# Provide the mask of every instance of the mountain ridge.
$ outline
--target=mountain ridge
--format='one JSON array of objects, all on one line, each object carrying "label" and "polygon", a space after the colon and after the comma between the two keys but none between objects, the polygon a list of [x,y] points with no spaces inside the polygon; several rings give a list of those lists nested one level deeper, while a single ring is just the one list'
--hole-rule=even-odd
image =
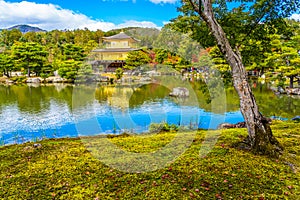
[{"label": "mountain ridge", "polygon": [[34,27],[29,25],[21,24],[22,25],[17,25],[4,29],[0,29],[0,31],[3,30],[10,30],[17,29],[21,31],[22,33],[33,32],[47,32],[47,31],[42,29],[38,27]]}]

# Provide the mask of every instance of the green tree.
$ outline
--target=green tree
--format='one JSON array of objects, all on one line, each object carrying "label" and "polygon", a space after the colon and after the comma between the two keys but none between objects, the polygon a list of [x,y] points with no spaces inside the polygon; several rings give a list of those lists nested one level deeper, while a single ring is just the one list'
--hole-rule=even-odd
[{"label": "green tree", "polygon": [[172,52],[167,51],[169,50],[163,49],[154,49],[155,55],[155,62],[160,63],[158,64],[163,64],[164,62],[168,57],[168,55]]},{"label": "green tree", "polygon": [[9,47],[13,45],[15,43],[13,42],[19,41],[22,36],[22,35],[21,31],[17,29],[12,29],[14,30],[2,30],[0,33],[0,46],[4,46]]},{"label": "green tree", "polygon": [[209,55],[211,56],[212,62],[215,64],[210,67],[218,69],[223,76],[223,77],[227,78],[231,78],[231,71],[230,67],[222,54],[217,46],[215,46],[210,50]]},{"label": "green tree", "polygon": [[154,48],[168,50],[168,51],[173,53],[177,53],[179,48],[180,48],[180,44],[184,37],[184,35],[167,27],[163,27],[161,31],[154,43]]},{"label": "green tree", "polygon": [[137,67],[141,66],[145,64],[148,64],[151,60],[148,54],[145,52],[141,50],[137,50],[139,51],[132,51],[128,53],[126,60],[125,59],[126,65],[125,64],[124,68],[131,69],[135,69]]},{"label": "green tree", "polygon": [[115,73],[117,80],[121,79],[123,75],[123,69],[121,68],[117,68],[115,71]]},{"label": "green tree", "polygon": [[275,72],[279,72],[282,76],[289,78],[289,87],[292,88],[294,87],[294,79],[298,76],[300,75],[300,58],[297,52],[297,49],[296,49],[289,47],[283,47],[282,49],[282,53],[277,61],[278,64],[281,64],[275,70]]},{"label": "green tree", "polygon": [[62,59],[65,60],[70,60],[72,59],[76,61],[83,61],[85,59],[86,55],[84,53],[84,49],[81,47],[80,46],[68,43],[63,45],[62,46],[62,55],[63,55]]},{"label": "green tree", "polygon": [[209,48],[205,50],[204,49],[200,51],[199,56],[198,58],[195,58],[195,64],[198,68],[203,69],[207,67],[211,68],[212,66],[213,68],[213,63],[210,55],[208,54],[211,52],[211,48]]},{"label": "green tree", "polygon": [[[158,53],[162,53],[162,55],[165,54],[165,58],[163,59],[167,58],[166,53],[166,52],[171,53],[171,56],[179,56],[186,61],[191,62],[193,58],[193,57],[197,57],[201,49],[199,43],[192,39],[188,34],[184,34],[182,33],[169,28],[170,27],[166,26],[161,31],[154,43],[154,48],[157,49],[165,50],[165,51],[157,52]],[[159,64],[160,63],[162,63],[160,58]],[[156,56],[159,58],[160,56],[161,55]]]},{"label": "green tree", "polygon": [[279,35],[275,34],[270,36],[271,40],[270,44],[273,51],[264,53],[265,57],[264,63],[261,63],[261,66],[266,69],[268,69],[268,73],[266,73],[267,77],[271,76],[273,80],[279,81],[278,86],[284,86],[285,80],[287,77],[289,80],[289,88],[293,88],[294,83],[294,79],[300,74],[300,57],[297,50],[300,46],[298,43],[297,45],[298,36],[293,37],[286,43],[283,38]]},{"label": "green tree", "polygon": [[22,35],[24,36],[22,36],[26,42],[40,42],[38,40],[37,33],[35,32],[28,32],[26,33]]},{"label": "green tree", "polygon": [[[240,49],[242,44],[246,45],[245,40],[252,38],[263,37],[265,30],[265,25],[270,29],[279,26],[284,22],[283,18],[287,17],[293,12],[297,11],[300,6],[300,2],[291,0],[275,0],[271,1],[265,0],[250,1],[252,3],[248,6],[244,3],[249,1],[237,1],[242,3],[239,7],[232,9],[228,9],[227,5],[225,0],[216,1],[206,0],[183,0],[183,5],[181,9],[183,16],[191,20],[186,23],[190,25],[198,21],[202,21],[207,25],[210,35],[215,41],[231,68],[234,86],[239,96],[240,102],[240,109],[244,117],[248,131],[248,136],[244,142],[256,153],[266,154],[274,156],[278,156],[283,150],[277,139],[273,135],[270,126],[266,120],[259,111],[256,101],[253,95],[252,90],[247,80],[247,76]],[[181,23],[182,15],[176,19]]]},{"label": "green tree", "polygon": [[76,76],[76,82],[83,82],[85,83],[93,81],[94,76],[92,66],[88,64],[84,63],[83,63],[78,70],[78,72]]},{"label": "green tree", "polygon": [[14,68],[14,63],[12,58],[9,54],[5,53],[0,53],[0,70],[3,74],[4,75],[8,77],[10,77],[10,74],[11,72]]},{"label": "green tree", "polygon": [[61,77],[66,79],[74,81],[76,79],[77,73],[81,66],[82,66],[82,62],[73,60],[68,60],[60,62],[58,66],[59,66],[58,72]]},{"label": "green tree", "polygon": [[28,76],[30,76],[31,71],[33,71],[38,75],[39,75],[43,67],[47,61],[47,57],[48,53],[45,48],[45,47],[37,43],[31,42],[21,43],[23,42],[15,42],[11,49],[12,53],[12,56],[15,61],[16,66],[27,69]]},{"label": "green tree", "polygon": [[85,45],[84,47],[84,51],[87,55],[89,53],[98,46],[98,43],[97,42],[93,40],[89,40]]}]

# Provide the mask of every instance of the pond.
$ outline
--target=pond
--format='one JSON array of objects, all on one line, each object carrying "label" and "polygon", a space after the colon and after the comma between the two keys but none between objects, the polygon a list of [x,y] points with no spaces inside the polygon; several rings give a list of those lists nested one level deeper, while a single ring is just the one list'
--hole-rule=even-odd
[{"label": "pond", "polygon": [[[224,111],[215,112],[211,100],[207,97],[208,93],[203,90],[203,84],[195,82],[190,85],[196,96],[196,104],[184,99],[171,97],[169,96],[170,88],[156,83],[132,84],[114,86],[110,85],[79,86],[63,84],[34,86],[30,85],[0,85],[0,145],[18,143],[22,143],[28,141],[37,141],[44,138],[76,137],[84,135],[109,134],[118,134],[124,132],[131,132],[136,133],[147,132],[151,124],[165,122],[180,126],[193,128],[214,129],[221,123],[225,122],[232,123],[242,122],[243,118],[239,110],[239,100],[233,88],[226,89],[226,96],[224,100],[226,106]],[[254,93],[262,113],[266,116],[280,116],[289,119],[300,114],[300,99],[295,96],[277,96],[265,85],[255,85]]]}]

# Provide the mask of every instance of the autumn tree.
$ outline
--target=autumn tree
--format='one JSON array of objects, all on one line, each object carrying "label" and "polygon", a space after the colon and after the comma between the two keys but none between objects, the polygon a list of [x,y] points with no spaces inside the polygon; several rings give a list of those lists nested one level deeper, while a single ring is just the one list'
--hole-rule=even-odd
[{"label": "autumn tree", "polygon": [[167,59],[169,54],[171,54],[171,52],[165,49],[163,49],[157,48],[159,49],[154,49],[155,55],[155,62],[160,63],[158,64],[162,64],[165,62],[163,61]]},{"label": "autumn tree", "polygon": [[214,40],[226,60],[230,66],[233,79],[233,84],[239,96],[240,102],[240,108],[246,123],[248,131],[248,136],[244,142],[253,152],[274,156],[279,156],[283,149],[277,140],[273,135],[269,124],[264,116],[260,113],[255,99],[253,95],[252,90],[247,80],[247,76],[240,49],[244,43],[245,39],[252,37],[263,37],[262,33],[266,30],[265,25],[270,29],[276,26],[282,24],[283,19],[299,9],[300,5],[300,1],[286,0],[255,0],[248,3],[250,1],[240,1],[234,0],[229,2],[239,2],[239,6],[233,9],[228,8],[225,0],[218,0],[214,1],[210,0],[183,0],[181,10],[184,13],[177,18],[179,23],[188,24],[191,28],[193,23],[200,24],[206,24],[207,29],[204,27],[202,33],[194,32],[193,29],[190,30],[194,35],[201,34],[206,31]]}]

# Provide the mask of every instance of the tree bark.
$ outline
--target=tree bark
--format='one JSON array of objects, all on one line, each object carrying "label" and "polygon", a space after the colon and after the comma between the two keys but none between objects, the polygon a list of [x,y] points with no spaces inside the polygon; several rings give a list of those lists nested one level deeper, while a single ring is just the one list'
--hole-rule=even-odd
[{"label": "tree bark", "polygon": [[293,88],[294,82],[294,76],[289,76],[290,81],[289,88]]},{"label": "tree bark", "polygon": [[201,17],[206,23],[210,29],[217,43],[220,50],[231,67],[232,74],[234,87],[237,92],[239,96],[240,104],[240,109],[246,123],[247,128],[248,132],[248,136],[243,143],[246,143],[250,149],[256,153],[278,157],[282,153],[283,149],[282,147],[273,135],[269,124],[267,120],[262,115],[259,111],[256,101],[253,95],[252,90],[247,80],[247,76],[245,68],[242,62],[242,58],[238,49],[233,50],[227,38],[225,33],[220,25],[215,18],[213,12],[211,0],[203,0],[199,1],[200,5],[195,3],[193,0],[189,0],[193,6],[196,12],[198,12]]},{"label": "tree bark", "polygon": [[5,67],[3,73],[3,74],[9,78],[10,78],[9,72]]},{"label": "tree bark", "polygon": [[30,67],[28,67],[28,71],[27,74],[29,78],[30,76],[30,72],[31,74],[30,69]]}]

